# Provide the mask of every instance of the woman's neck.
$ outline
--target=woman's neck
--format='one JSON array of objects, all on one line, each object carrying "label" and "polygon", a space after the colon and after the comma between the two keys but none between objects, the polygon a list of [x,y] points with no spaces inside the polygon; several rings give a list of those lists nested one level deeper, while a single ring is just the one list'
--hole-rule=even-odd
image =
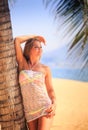
[{"label": "woman's neck", "polygon": [[30,57],[29,65],[30,63],[30,65],[34,65],[38,63],[39,63],[39,59],[41,58],[37,57],[39,58]]},{"label": "woman's neck", "polygon": [[39,60],[36,59],[36,60],[33,59],[29,61],[29,64],[33,65],[39,63]]},{"label": "woman's neck", "polygon": [[30,59],[29,63],[28,61],[29,69],[33,70],[31,69],[34,69],[39,63],[39,58],[37,59]]}]

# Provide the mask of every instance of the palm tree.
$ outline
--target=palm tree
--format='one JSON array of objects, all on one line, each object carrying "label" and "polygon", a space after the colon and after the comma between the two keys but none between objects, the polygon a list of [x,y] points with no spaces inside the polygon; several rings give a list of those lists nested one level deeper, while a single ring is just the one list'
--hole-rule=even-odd
[{"label": "palm tree", "polygon": [[20,89],[18,81],[17,68],[16,62],[16,58],[14,46],[13,42],[12,29],[10,15],[9,7],[8,2],[8,0],[0,0],[0,121],[1,129],[4,130],[26,130],[26,126],[23,109],[22,100]]},{"label": "palm tree", "polygon": [[[60,29],[64,29],[65,26],[65,32],[64,32],[65,34],[69,33],[71,38],[72,33],[73,34],[74,34],[70,42],[70,44],[68,50],[70,50],[70,54],[74,54],[74,53],[76,54],[74,59],[78,58],[77,59],[77,63],[79,61],[83,61],[82,65],[81,63],[82,68],[87,67],[88,63],[88,0],[43,0],[44,4],[49,7],[50,7],[50,11],[51,10],[54,12],[56,20],[59,21],[60,18],[63,18],[63,22],[62,25],[59,26],[63,27]],[[72,55],[70,55],[71,57],[72,59]],[[74,33],[75,31],[75,35]],[[78,57],[77,56],[78,54]]]}]

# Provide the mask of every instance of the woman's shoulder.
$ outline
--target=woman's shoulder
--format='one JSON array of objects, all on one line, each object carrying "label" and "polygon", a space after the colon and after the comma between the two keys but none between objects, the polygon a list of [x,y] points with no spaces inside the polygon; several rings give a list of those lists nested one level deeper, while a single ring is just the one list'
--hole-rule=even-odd
[{"label": "woman's shoulder", "polygon": [[47,65],[40,63],[41,68],[45,71],[45,73],[49,72],[50,71],[50,67]]},{"label": "woman's shoulder", "polygon": [[42,63],[40,63],[40,66],[46,69],[50,67],[49,66]]}]

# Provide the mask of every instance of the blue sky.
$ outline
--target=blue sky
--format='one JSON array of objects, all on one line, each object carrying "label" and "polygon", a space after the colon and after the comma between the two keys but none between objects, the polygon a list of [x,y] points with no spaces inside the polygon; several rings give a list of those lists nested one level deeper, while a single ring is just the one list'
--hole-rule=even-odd
[{"label": "blue sky", "polygon": [[[48,8],[46,9],[43,3],[43,0],[15,0],[15,4],[14,2],[13,6],[10,6],[11,17],[13,30],[13,37],[15,37],[19,35],[25,35],[32,34],[41,35],[45,37],[47,45],[47,47],[45,47],[45,51],[51,51],[56,49],[57,48],[61,47],[63,44],[62,36],[61,31],[58,31],[58,26],[57,21],[54,20],[54,14],[48,10],[50,9]],[[65,38],[65,44],[67,40]]]},{"label": "blue sky", "polygon": [[44,59],[47,60],[48,58],[48,63],[59,66],[63,67],[65,63],[66,51],[66,44],[67,44],[69,39],[67,39],[62,37],[64,33],[62,33],[63,29],[62,30],[58,29],[58,23],[59,25],[61,21],[61,17],[58,22],[54,20],[55,15],[50,11],[50,8],[47,8],[46,10],[44,3],[43,5],[43,0],[15,0],[15,4],[14,2],[12,7],[10,4],[10,10],[12,23],[13,33],[13,37],[19,36],[20,35],[24,35],[33,34],[40,35],[44,36],[44,37],[46,41],[46,46],[44,47],[43,54]]},{"label": "blue sky", "polygon": [[47,46],[45,49],[45,51],[51,51],[56,49],[62,46],[63,45],[61,39],[61,34],[58,30],[57,32],[57,23],[54,19],[54,14],[49,11],[49,8],[46,9],[43,3],[43,0],[16,0],[14,4],[12,5],[14,6],[10,6],[11,17],[13,30],[13,37],[15,37],[19,35],[24,35],[33,34],[40,35],[44,36],[46,40]]},{"label": "blue sky", "polygon": [[[60,27],[58,30],[58,24],[62,21],[61,17],[58,22],[54,20],[54,14],[48,10],[50,9],[48,8],[46,9],[43,3],[43,0],[15,0],[15,4],[14,2],[10,7],[11,18],[13,31],[13,37],[15,38],[16,36],[23,35],[29,35],[33,34],[40,35],[44,36],[46,40],[46,44],[47,44],[44,48],[44,59],[45,63],[49,63],[52,67],[52,65],[56,66],[53,68],[60,67],[68,68],[72,69],[75,68],[75,67],[71,60],[66,59],[67,51],[67,45],[70,40],[71,36],[71,34],[69,38],[67,37],[63,37],[63,34],[65,34],[65,30],[60,30]],[[76,68],[79,68],[80,63],[78,63],[78,67]],[[68,34],[65,35],[68,36]]]},{"label": "blue sky", "polygon": [[13,0],[16,2],[11,6],[10,4],[10,10],[12,23],[13,33],[13,37],[15,37],[21,35],[30,35],[34,34],[36,35],[40,35],[44,36],[47,45],[44,48],[44,53],[43,53],[45,57],[44,56],[45,60],[47,58],[49,63],[53,62],[51,63],[53,64],[62,67],[69,67],[71,63],[71,68],[73,67],[72,62],[66,59],[65,60],[67,53],[67,45],[71,37],[71,34],[69,38],[68,37],[63,37],[63,34],[66,34],[66,36],[67,36],[66,31],[61,28],[58,29],[58,25],[60,25],[62,18],[60,17],[58,22],[54,20],[55,14],[54,15],[51,11],[50,13],[50,8],[48,8],[46,9],[43,3],[43,0]]}]

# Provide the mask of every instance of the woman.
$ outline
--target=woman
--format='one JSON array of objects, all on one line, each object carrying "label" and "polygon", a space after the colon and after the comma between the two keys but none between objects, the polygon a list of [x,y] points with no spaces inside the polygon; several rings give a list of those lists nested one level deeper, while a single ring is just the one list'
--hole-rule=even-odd
[{"label": "woman", "polygon": [[[35,36],[31,35],[29,36],[24,36],[16,37],[14,41],[16,52],[17,61],[19,70],[19,83],[20,83],[23,100],[25,115],[27,121],[28,127],[31,130],[50,130],[50,127],[52,123],[53,118],[55,114],[56,104],[56,100],[54,90],[52,84],[51,73],[49,67],[39,62],[42,54],[42,43],[45,44],[45,41],[43,37],[41,36]],[[25,44],[24,51],[22,51],[21,44],[23,43],[26,42]]]}]

